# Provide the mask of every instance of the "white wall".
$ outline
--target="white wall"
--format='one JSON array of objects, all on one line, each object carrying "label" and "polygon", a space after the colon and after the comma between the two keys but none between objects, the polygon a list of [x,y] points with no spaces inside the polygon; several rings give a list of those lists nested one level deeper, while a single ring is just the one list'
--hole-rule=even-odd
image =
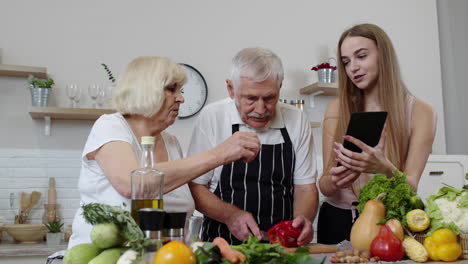
[{"label": "white wall", "polygon": [[[380,25],[391,37],[399,56],[404,79],[411,92],[434,107],[439,115],[437,136],[433,148],[435,153],[445,153],[445,139],[437,13],[435,0],[355,1],[312,1],[308,0],[288,1],[247,0],[233,1],[208,0],[204,1],[50,1],[3,1],[0,21],[2,64],[45,66],[58,85],[53,89],[52,105],[66,106],[68,102],[64,88],[67,83],[75,82],[84,87],[92,83],[106,83],[106,75],[99,63],[106,62],[116,76],[130,60],[139,55],[163,55],[194,66],[204,75],[209,87],[208,103],[227,96],[224,81],[227,75],[231,58],[239,49],[250,46],[262,46],[273,50],[284,60],[285,76],[281,97],[289,99],[307,98],[298,94],[299,89],[317,80],[316,73],[311,71],[310,67],[334,55],[336,43],[342,31],[355,23],[370,22]],[[53,121],[51,137],[43,136],[43,121],[32,120],[27,113],[30,101],[25,79],[0,77],[0,148],[14,156],[14,152],[57,151],[79,153],[84,144],[92,122],[84,121]],[[195,117],[184,120],[179,120],[169,130],[177,136],[185,150],[188,145]],[[319,98],[317,107],[309,111],[312,120],[321,120],[325,105],[331,98]],[[321,129],[314,129],[317,150],[321,150]],[[46,172],[38,175],[45,183],[50,175]],[[3,178],[17,177],[0,169]],[[83,104],[91,104],[88,98]]]},{"label": "white wall", "polygon": [[[393,40],[400,59],[404,79],[412,92],[435,107],[439,115],[438,132],[433,152],[445,154],[444,128],[436,5],[435,0],[399,1],[307,1],[219,1],[215,0],[199,1],[106,1],[4,1],[0,18],[0,46],[4,64],[47,66],[51,76],[55,78],[57,85],[53,91],[53,104],[61,106],[67,105],[64,86],[68,83],[76,82],[84,87],[95,82],[105,83],[107,77],[99,64],[104,61],[117,75],[130,60],[139,55],[164,55],[195,66],[205,75],[209,88],[209,102],[228,96],[223,82],[227,75],[230,59],[239,49],[250,46],[261,46],[273,49],[283,60],[286,73],[282,97],[292,99],[299,98],[298,89],[316,80],[316,73],[309,71],[310,67],[333,55],[337,40],[344,29],[356,23],[371,22],[382,26]],[[84,143],[90,126],[90,122],[54,122],[51,138],[42,137],[42,121],[32,121],[27,114],[29,96],[23,79],[0,78],[1,99],[0,120],[10,122],[0,132],[0,146],[28,148],[80,149]],[[183,148],[187,147],[194,118],[178,121],[170,130],[180,138]],[[316,116],[320,117],[324,113],[320,112]]]},{"label": "white wall", "polygon": [[468,129],[468,106],[466,103],[468,99],[468,91],[467,87],[468,79],[467,71],[468,57],[468,53],[467,49],[468,43],[468,1],[460,0],[442,1],[438,0],[437,3],[439,22],[441,53],[442,77],[446,130],[447,153],[452,154],[468,154],[468,143],[466,136]]}]

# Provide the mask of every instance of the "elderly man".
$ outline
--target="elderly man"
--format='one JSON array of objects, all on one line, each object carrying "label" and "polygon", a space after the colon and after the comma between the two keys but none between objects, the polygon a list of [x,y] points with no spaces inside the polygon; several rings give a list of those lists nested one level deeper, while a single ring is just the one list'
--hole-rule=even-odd
[{"label": "elderly man", "polygon": [[297,241],[301,245],[308,244],[313,238],[312,222],[316,214],[318,199],[316,184],[316,157],[313,145],[313,138],[309,123],[299,109],[278,102],[284,74],[281,61],[277,55],[268,50],[260,48],[247,48],[239,52],[233,59],[231,77],[226,82],[230,97],[213,103],[203,109],[195,126],[188,153],[190,155],[212,148],[238,131],[255,132],[262,143],[261,150],[253,161],[247,163],[241,159],[226,165],[219,167],[192,181],[190,187],[197,209],[205,215],[202,236],[203,241],[210,241],[219,236],[223,237],[232,244],[238,244],[252,233],[259,238],[272,226],[281,221],[294,219],[293,226],[303,229]]}]

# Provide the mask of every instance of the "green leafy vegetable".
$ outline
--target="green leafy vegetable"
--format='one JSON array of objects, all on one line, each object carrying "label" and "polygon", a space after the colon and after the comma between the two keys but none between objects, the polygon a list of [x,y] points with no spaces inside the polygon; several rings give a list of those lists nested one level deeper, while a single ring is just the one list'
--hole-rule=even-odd
[{"label": "green leafy vegetable", "polygon": [[202,246],[201,246],[194,250],[194,253],[197,259],[197,264],[215,264],[224,263],[228,264],[230,262],[227,260],[222,258],[221,255],[220,251],[218,247],[212,243],[208,242],[200,242],[198,243],[203,243]]},{"label": "green leafy vegetable", "polygon": [[[465,184],[463,187],[463,189],[468,190],[468,184]],[[468,173],[465,174],[465,179],[468,180]]]},{"label": "green leafy vegetable", "polygon": [[392,218],[398,219],[403,225],[407,225],[406,220],[406,213],[411,210],[417,208],[422,209],[419,197],[417,195],[412,189],[410,185],[406,183],[407,174],[397,170],[393,171],[394,177],[390,178],[383,174],[375,174],[373,178],[361,188],[358,198],[359,204],[357,207],[359,213],[362,213],[366,202],[375,198],[381,193],[387,193],[380,201],[385,205],[386,211],[386,216],[385,220],[388,220]]},{"label": "green leafy vegetable", "polygon": [[145,238],[143,233],[130,214],[130,212],[125,210],[118,206],[113,206],[96,203],[91,203],[82,206],[84,219],[90,224],[94,225],[106,223],[112,223],[116,224],[121,232],[120,234],[123,239],[129,243],[130,247],[139,253],[139,257],[143,256],[144,249],[151,241]]},{"label": "green leafy vegetable", "polygon": [[243,264],[265,263],[270,264],[320,264],[324,262],[325,258],[321,260],[314,259],[309,255],[309,251],[308,247],[299,247],[296,252],[290,253],[284,253],[284,248],[278,244],[260,243],[258,239],[254,236],[250,234],[250,237],[242,244],[230,247],[241,252],[245,255],[247,259]]}]

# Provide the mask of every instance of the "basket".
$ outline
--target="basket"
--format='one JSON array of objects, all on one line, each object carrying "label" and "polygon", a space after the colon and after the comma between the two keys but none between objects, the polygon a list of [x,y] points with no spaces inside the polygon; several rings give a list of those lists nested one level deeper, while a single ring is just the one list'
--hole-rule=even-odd
[{"label": "basket", "polygon": [[461,234],[459,235],[460,239],[460,243],[462,248],[462,255],[463,259],[468,259],[468,234]]},{"label": "basket", "polygon": [[414,233],[413,236],[414,234],[414,239],[421,243],[422,245],[424,242],[425,237],[426,239],[426,234],[424,233]]}]

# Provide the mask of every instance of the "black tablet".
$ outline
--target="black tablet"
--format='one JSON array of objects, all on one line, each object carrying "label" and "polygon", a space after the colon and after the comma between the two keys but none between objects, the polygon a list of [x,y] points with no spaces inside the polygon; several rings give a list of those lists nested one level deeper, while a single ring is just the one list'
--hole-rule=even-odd
[{"label": "black tablet", "polygon": [[[351,115],[347,130],[345,135],[349,135],[354,137],[360,140],[371,147],[375,147],[378,143],[380,139],[381,135],[387,116],[387,112],[355,112],[351,114]],[[362,150],[351,142],[345,140],[343,144],[344,147],[354,152],[362,152]]]},{"label": "black tablet", "polygon": [[[355,112],[351,114],[351,115],[347,130],[345,135],[349,135],[354,137],[360,140],[371,147],[375,147],[378,143],[380,139],[381,135],[387,116],[387,112]],[[362,152],[362,150],[351,142],[344,140],[343,146],[347,149],[356,152]],[[342,165],[338,163],[338,166]]]}]

